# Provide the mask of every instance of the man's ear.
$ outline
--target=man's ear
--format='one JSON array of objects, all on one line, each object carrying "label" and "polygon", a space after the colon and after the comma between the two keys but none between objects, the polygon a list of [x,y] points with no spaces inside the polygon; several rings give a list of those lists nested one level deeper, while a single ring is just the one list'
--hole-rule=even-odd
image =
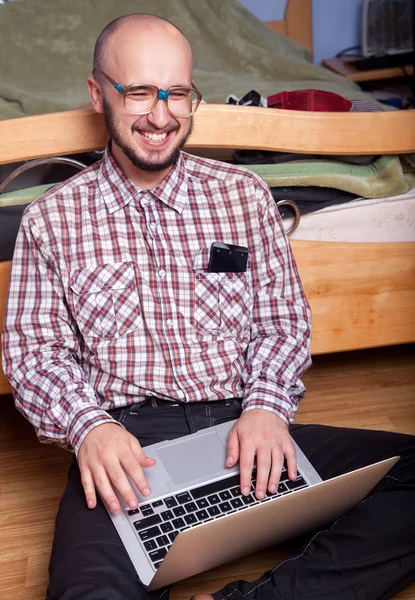
[{"label": "man's ear", "polygon": [[102,95],[100,87],[98,83],[93,76],[89,77],[87,82],[88,84],[88,89],[92,104],[94,110],[98,113],[102,113],[104,112],[103,108]]}]

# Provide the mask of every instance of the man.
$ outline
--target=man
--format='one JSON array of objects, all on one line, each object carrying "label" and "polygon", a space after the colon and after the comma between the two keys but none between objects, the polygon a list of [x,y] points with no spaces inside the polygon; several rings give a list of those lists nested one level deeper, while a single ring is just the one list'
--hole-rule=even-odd
[{"label": "man", "polygon": [[[111,511],[121,509],[113,489],[117,488],[132,510],[139,504],[125,474],[129,474],[144,497],[150,493],[144,470],[155,463],[141,448],[162,439],[171,439],[223,421],[238,419],[228,439],[227,465],[240,464],[242,492],[247,494],[254,458],[257,462],[257,498],[277,487],[284,458],[291,478],[296,478],[296,459],[288,428],[305,389],[299,378],[309,365],[310,311],[270,192],[260,178],[243,169],[186,155],[180,151],[190,134],[200,95],[192,81],[193,58],[188,42],[173,24],[151,15],[131,15],[112,22],[100,35],[95,50],[93,76],[87,80],[93,108],[104,114],[110,138],[103,161],[43,196],[26,211],[16,247],[4,340],[4,368],[13,386],[17,407],[30,419],[42,441],[55,442],[77,453],[58,515],[50,567],[49,599],[167,598],[167,590],[147,593],[141,585],[101,501],[97,502],[96,488]],[[403,458],[376,490],[373,497],[324,531],[318,532],[302,551],[254,583],[237,582],[212,595],[196,595],[196,600],[231,598],[387,598],[412,580],[415,566],[414,477],[409,468],[415,445],[412,438],[383,433],[337,430],[321,427],[293,426],[291,432],[324,479],[397,453]],[[246,273],[209,273],[209,248],[215,240],[249,248],[249,263]]]}]

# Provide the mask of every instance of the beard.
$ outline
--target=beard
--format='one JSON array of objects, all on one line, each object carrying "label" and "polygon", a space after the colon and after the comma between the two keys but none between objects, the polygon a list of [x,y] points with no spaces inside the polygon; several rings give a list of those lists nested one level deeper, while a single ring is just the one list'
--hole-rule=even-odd
[{"label": "beard", "polygon": [[[135,148],[126,143],[120,130],[119,124],[114,112],[109,105],[105,98],[103,98],[103,107],[105,124],[110,137],[135,167],[141,170],[155,172],[162,171],[171,167],[178,161],[181,151],[185,145],[193,131],[193,116],[189,120],[189,125],[183,137],[177,141],[175,146],[171,149],[168,155],[161,159],[158,150],[149,150],[150,154],[147,158],[140,157]],[[180,125],[175,121],[164,128],[164,132],[176,131],[180,129]],[[131,127],[131,132],[139,131],[138,120]],[[147,126],[145,129],[141,127],[141,131],[149,132],[153,131]]]}]

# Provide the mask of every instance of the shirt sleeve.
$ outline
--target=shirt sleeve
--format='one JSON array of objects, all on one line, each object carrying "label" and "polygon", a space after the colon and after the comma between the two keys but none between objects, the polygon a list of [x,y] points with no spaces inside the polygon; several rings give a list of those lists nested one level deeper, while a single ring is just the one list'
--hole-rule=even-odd
[{"label": "shirt sleeve", "polygon": [[77,453],[84,438],[91,429],[105,422],[117,422],[100,407],[99,398],[87,380],[86,374],[79,364],[79,340],[76,334],[76,325],[68,309],[58,266],[51,253],[46,251],[37,225],[25,215],[18,235],[13,259],[11,281],[3,337],[3,369],[11,384],[16,406],[34,426],[40,440],[47,443],[55,443]]},{"label": "shirt sleeve", "polygon": [[311,311],[303,290],[295,262],[277,209],[269,189],[261,188],[256,191],[261,216],[259,222],[260,250],[254,258],[253,279],[254,294],[251,337],[247,352],[246,367],[243,374],[244,386],[244,397],[242,405],[244,411],[260,408],[276,413],[288,423],[293,420],[300,400],[306,391],[300,377],[311,364],[310,349],[311,323]]}]

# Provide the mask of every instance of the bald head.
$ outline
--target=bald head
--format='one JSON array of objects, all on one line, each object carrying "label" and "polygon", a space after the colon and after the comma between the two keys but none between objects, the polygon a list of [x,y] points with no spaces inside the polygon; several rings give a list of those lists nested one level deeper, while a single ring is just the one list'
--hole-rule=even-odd
[{"label": "bald head", "polygon": [[[147,14],[132,14],[115,20],[106,27],[97,40],[94,57],[94,73],[88,80],[88,88],[94,110],[99,113],[103,113],[110,138],[112,155],[125,174],[143,189],[151,189],[161,181],[177,161],[181,151],[192,131],[193,115],[200,100],[199,93],[192,88],[193,57],[189,42],[176,26],[162,18]],[[154,89],[158,87],[158,95]]]},{"label": "bald head", "polygon": [[155,15],[137,13],[120,17],[109,23],[100,34],[95,45],[93,67],[106,70],[111,62],[114,56],[134,48],[151,40],[154,44],[156,40],[159,45],[166,44],[175,46],[179,52],[187,54],[193,69],[193,57],[189,42],[180,30],[171,22]]}]

